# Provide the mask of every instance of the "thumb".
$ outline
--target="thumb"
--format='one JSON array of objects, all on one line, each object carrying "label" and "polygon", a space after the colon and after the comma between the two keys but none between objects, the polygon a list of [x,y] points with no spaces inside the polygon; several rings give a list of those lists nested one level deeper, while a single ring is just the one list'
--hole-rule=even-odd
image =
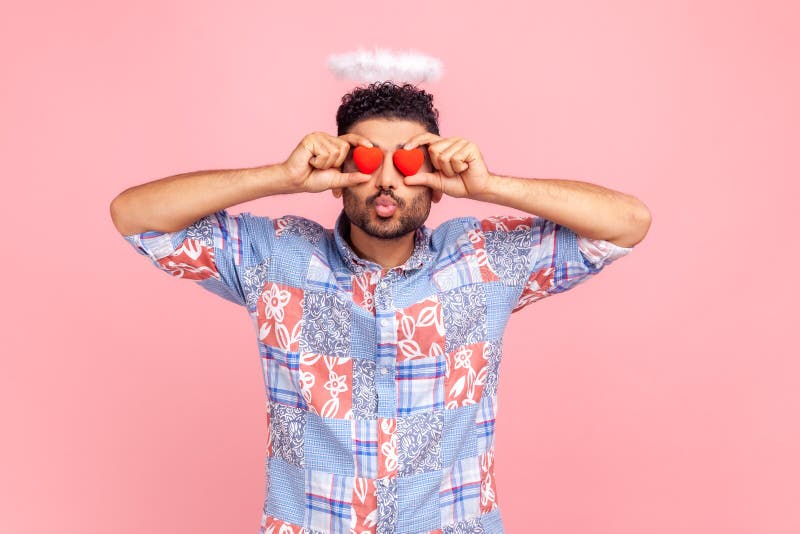
[{"label": "thumb", "polygon": [[348,173],[343,173],[339,172],[331,182],[329,188],[333,193],[334,197],[339,198],[342,196],[344,187],[345,188],[353,186],[369,181],[371,179],[371,175],[358,172]]},{"label": "thumb", "polygon": [[334,178],[332,186],[333,187],[339,188],[352,186],[369,181],[371,179],[371,175],[358,172],[353,172],[351,173],[340,173]]},{"label": "thumb", "polygon": [[436,189],[440,189],[441,185],[441,181],[436,173],[419,172],[416,174],[404,177],[404,183],[407,185],[424,185]]}]

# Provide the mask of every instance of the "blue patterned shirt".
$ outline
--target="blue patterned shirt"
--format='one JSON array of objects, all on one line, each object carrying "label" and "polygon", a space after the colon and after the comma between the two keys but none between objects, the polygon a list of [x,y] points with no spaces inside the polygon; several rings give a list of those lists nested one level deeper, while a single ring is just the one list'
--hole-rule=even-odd
[{"label": "blue patterned shirt", "polygon": [[404,265],[389,269],[358,257],[347,243],[349,226],[343,212],[331,230],[303,217],[268,218],[245,212],[234,216],[223,209],[173,233],[147,232],[123,237],[164,272],[194,281],[206,290],[246,308],[256,333],[267,399],[266,491],[260,533],[293,533],[479,533],[503,533],[494,472],[494,443],[498,380],[504,330],[510,314],[542,298],[568,290],[632,250],[601,240],[589,239],[551,221],[535,216],[466,217],[449,220],[432,230],[424,226],[416,231],[414,251]]}]

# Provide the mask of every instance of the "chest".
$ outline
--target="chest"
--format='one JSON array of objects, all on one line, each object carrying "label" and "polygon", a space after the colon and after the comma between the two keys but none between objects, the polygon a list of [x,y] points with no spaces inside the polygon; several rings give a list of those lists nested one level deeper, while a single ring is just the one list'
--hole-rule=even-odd
[{"label": "chest", "polygon": [[487,387],[494,391],[500,358],[502,332],[508,317],[512,295],[482,283],[463,284],[441,291],[429,270],[409,277],[400,271],[351,273],[331,268],[318,258],[311,257],[303,279],[291,280],[290,276],[276,274],[267,278],[260,287],[252,316],[261,351],[265,382],[273,400],[315,412],[325,417],[350,418],[399,417],[432,410],[457,408],[477,402]]}]

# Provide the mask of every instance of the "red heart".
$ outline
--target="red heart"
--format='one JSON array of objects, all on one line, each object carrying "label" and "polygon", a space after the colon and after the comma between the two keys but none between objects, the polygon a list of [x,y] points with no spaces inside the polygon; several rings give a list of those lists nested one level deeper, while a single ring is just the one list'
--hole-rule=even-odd
[{"label": "red heart", "polygon": [[404,176],[410,176],[416,174],[421,167],[424,161],[424,154],[422,148],[418,147],[410,150],[400,149],[396,150],[393,154],[393,161],[396,166]]},{"label": "red heart", "polygon": [[360,145],[353,150],[353,159],[360,172],[366,174],[370,174],[379,167],[383,158],[383,153],[381,149],[377,147],[367,147]]}]

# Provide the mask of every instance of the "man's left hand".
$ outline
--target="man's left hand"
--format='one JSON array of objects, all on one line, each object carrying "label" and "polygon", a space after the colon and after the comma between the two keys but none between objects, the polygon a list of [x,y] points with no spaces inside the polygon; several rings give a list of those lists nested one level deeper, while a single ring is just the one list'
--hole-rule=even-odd
[{"label": "man's left hand", "polygon": [[476,144],[460,137],[444,138],[429,132],[413,136],[404,146],[405,149],[412,149],[421,145],[428,144],[428,152],[435,171],[431,173],[421,171],[414,175],[405,177],[405,185],[425,185],[450,196],[462,198],[479,199],[488,189],[490,175],[480,152]]}]

